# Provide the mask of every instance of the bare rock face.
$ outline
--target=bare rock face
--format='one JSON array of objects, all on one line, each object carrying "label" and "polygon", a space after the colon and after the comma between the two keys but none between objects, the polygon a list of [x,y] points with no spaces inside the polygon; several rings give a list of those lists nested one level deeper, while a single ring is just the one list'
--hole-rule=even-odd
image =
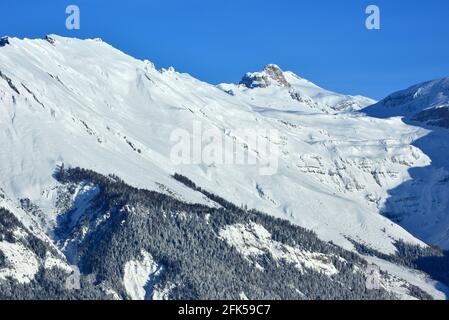
[{"label": "bare rock face", "polygon": [[286,79],[283,72],[279,66],[272,64],[268,64],[262,72],[247,73],[240,82],[239,84],[251,89],[256,88],[265,88],[271,85],[276,85],[286,87],[290,87],[291,85]]},{"label": "bare rock face", "polygon": [[57,42],[56,41],[55,37],[50,36],[52,35],[47,35],[45,38],[46,41],[53,45]]},{"label": "bare rock face", "polygon": [[9,38],[7,37],[1,37],[0,40],[0,47],[5,47],[3,46],[9,45]]}]

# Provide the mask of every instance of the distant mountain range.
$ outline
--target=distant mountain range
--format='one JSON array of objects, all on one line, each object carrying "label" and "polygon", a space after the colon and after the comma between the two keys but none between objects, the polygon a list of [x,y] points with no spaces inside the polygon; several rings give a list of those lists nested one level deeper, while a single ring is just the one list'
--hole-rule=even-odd
[{"label": "distant mountain range", "polygon": [[[134,59],[99,39],[80,40],[50,35],[43,39],[2,38],[0,42],[0,211],[0,298],[13,299],[334,299],[446,299],[449,282],[449,264],[444,249],[449,249],[449,78],[430,81],[393,94],[379,102],[366,97],[333,93],[273,64],[258,72],[247,73],[239,83],[214,86],[172,69],[157,69],[152,62]],[[247,164],[193,161],[173,163],[174,131],[189,132],[192,159],[204,159],[203,150],[195,149],[195,141],[222,149],[224,155],[245,153]],[[273,175],[261,175],[256,163],[268,163],[273,154],[268,155],[254,147],[250,140],[262,141],[274,154],[278,165]],[[206,131],[213,131],[220,142],[204,139]],[[67,285],[67,279],[78,281],[79,289]],[[248,141],[242,128],[256,133]],[[267,132],[278,132],[273,138]]]}]

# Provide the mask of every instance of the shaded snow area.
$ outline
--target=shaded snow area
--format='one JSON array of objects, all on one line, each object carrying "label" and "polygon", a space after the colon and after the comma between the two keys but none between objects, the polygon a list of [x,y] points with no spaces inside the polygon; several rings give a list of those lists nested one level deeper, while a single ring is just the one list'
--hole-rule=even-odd
[{"label": "shaded snow area", "polygon": [[376,104],[368,107],[362,111],[368,116],[383,119],[399,118],[410,127],[419,127],[426,130],[426,134],[410,142],[429,158],[425,166],[411,167],[409,171],[409,179],[398,186],[389,190],[389,197],[383,205],[382,213],[406,229],[418,238],[430,243],[446,249],[449,248],[449,199],[448,195],[449,183],[449,159],[448,155],[449,145],[449,77],[418,84],[404,90],[392,94]]},{"label": "shaded snow area", "polygon": [[[335,275],[338,271],[330,261],[329,257],[323,254],[310,252],[297,248],[292,247],[272,240],[271,234],[262,226],[254,223],[251,223],[246,225],[240,224],[228,226],[219,232],[220,237],[230,245],[237,249],[239,253],[248,258],[269,254],[276,260],[283,260],[284,262],[294,264],[297,269],[302,272],[306,269],[312,269],[329,276]],[[262,269],[262,267],[256,263],[256,267]]]},{"label": "shaded snow area", "polygon": [[99,188],[93,185],[87,184],[86,185],[82,185],[77,188],[74,195],[73,207],[75,210],[71,215],[70,220],[69,229],[71,229],[79,223],[85,213],[87,208],[92,200],[99,194]]},{"label": "shaded snow area", "polygon": [[412,86],[409,88],[393,93],[381,101],[377,104],[371,106],[365,111],[371,115],[374,115],[383,117],[402,116],[420,121],[426,121],[424,119],[415,118],[424,111],[435,110],[449,107],[449,77],[440,79],[429,81]]},{"label": "shaded snow area", "polygon": [[411,295],[409,286],[410,284],[420,288],[435,299],[440,300],[446,300],[446,297],[449,296],[449,288],[443,284],[431,279],[429,276],[422,272],[392,263],[373,256],[364,256],[364,258],[373,266],[384,273],[382,274],[378,273],[377,275],[381,287],[390,292],[391,292],[401,299],[408,300],[417,299]]},{"label": "shaded snow area", "polygon": [[4,255],[6,259],[6,263],[7,267],[0,270],[0,279],[6,280],[9,276],[14,279],[23,284],[28,283],[33,280],[35,276],[39,269],[39,262],[35,254],[20,243],[10,243],[3,240],[0,244],[0,250]]},{"label": "shaded snow area", "polygon": [[[103,217],[97,217],[89,208],[93,199],[98,195],[100,191],[98,187],[90,184],[83,183],[75,187],[75,191],[69,192],[65,190],[59,195],[67,198],[63,206],[67,211],[63,210],[62,215],[59,216],[57,222],[57,228],[53,230],[54,236],[67,258],[72,263],[76,263],[77,259],[77,247],[79,243],[81,243],[88,233],[93,224],[99,224],[102,218]],[[81,231],[74,234],[73,230],[82,225]]]},{"label": "shaded snow area", "polygon": [[124,277],[123,281],[127,294],[134,300],[141,300],[162,299],[168,295],[170,288],[166,288],[153,294],[153,289],[157,281],[158,276],[162,273],[162,267],[157,264],[149,253],[142,251],[141,253],[142,257],[138,260],[133,260],[126,263],[124,269]]}]

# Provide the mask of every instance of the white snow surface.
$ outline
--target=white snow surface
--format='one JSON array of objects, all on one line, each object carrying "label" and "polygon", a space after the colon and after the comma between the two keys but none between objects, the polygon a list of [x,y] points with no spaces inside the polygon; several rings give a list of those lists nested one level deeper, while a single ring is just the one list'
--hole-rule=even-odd
[{"label": "white snow surface", "polygon": [[[173,70],[156,70],[152,63],[135,59],[101,41],[72,39],[51,35],[52,41],[9,38],[9,45],[0,48],[0,70],[5,78],[0,78],[0,139],[3,143],[0,153],[0,186],[9,199],[29,198],[40,207],[50,210],[54,202],[52,190],[57,184],[52,176],[57,165],[84,167],[105,174],[116,174],[134,186],[168,193],[188,202],[210,204],[202,195],[175,181],[170,175],[177,172],[189,177],[198,185],[234,203],[247,205],[315,231],[323,240],[331,240],[347,249],[354,249],[346,237],[357,240],[385,253],[395,253],[394,241],[398,239],[417,244],[423,244],[402,228],[379,214],[380,208],[388,197],[388,191],[409,179],[409,168],[427,166],[431,160],[420,150],[410,145],[413,141],[427,134],[426,130],[404,124],[399,118],[378,119],[351,112],[373,102],[369,99],[331,93],[289,72],[282,72],[290,86],[271,85],[265,88],[248,89],[237,85],[214,86]],[[279,147],[279,168],[274,176],[261,176],[255,166],[190,164],[177,166],[170,161],[170,153],[174,143],[170,142],[170,135],[176,128],[192,132],[193,121],[200,121],[204,130],[215,128],[220,131],[224,140],[242,141],[236,129],[277,129],[281,140],[268,142]],[[250,151],[250,158],[262,157]],[[234,96],[223,90],[233,90]]]},{"label": "white snow surface", "polygon": [[7,267],[0,269],[0,280],[5,280],[10,277],[14,279],[18,282],[23,284],[30,283],[34,278],[39,269],[39,262],[35,254],[20,243],[12,243],[5,241],[0,241],[0,251],[3,252],[7,262]]},{"label": "white snow surface", "polygon": [[[251,223],[246,225],[240,224],[227,226],[219,232],[220,237],[230,245],[237,249],[238,252],[247,258],[267,254],[271,254],[275,260],[280,260],[294,265],[299,271],[303,272],[305,268],[320,272],[328,276],[336,275],[338,271],[330,260],[330,257],[322,253],[310,252],[286,245],[273,240],[271,234],[261,225],[255,223]],[[262,267],[256,263],[257,268],[262,269]]]},{"label": "white snow surface", "polygon": [[[128,261],[125,265],[124,270],[124,277],[123,281],[127,294],[134,300],[145,300],[148,295],[152,293],[152,286],[148,286],[160,273],[162,269],[154,260],[152,256],[147,252],[141,251],[142,259]],[[166,295],[166,290],[156,294],[157,297],[164,297],[164,292]]]}]

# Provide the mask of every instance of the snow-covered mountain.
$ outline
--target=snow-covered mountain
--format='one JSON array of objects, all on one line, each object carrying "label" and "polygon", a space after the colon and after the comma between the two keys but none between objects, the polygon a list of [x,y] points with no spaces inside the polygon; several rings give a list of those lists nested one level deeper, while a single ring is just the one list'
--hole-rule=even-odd
[{"label": "snow-covered mountain", "polygon": [[281,110],[285,110],[328,113],[336,113],[342,111],[358,110],[362,108],[375,103],[375,101],[365,97],[344,95],[336,93],[323,89],[309,81],[298,76],[292,72],[286,71],[282,71],[279,66],[272,64],[267,66],[260,72],[247,73],[242,79],[238,85],[230,84],[221,84],[219,87],[249,104],[259,107],[264,107]]},{"label": "snow-covered mountain", "polygon": [[386,117],[401,116],[409,120],[425,123],[429,125],[444,127],[449,127],[449,77],[436,80],[430,81],[416,85],[404,90],[395,93],[387,97],[378,103],[366,110],[369,114],[381,117]]},{"label": "snow-covered mountain", "polygon": [[449,77],[419,84],[393,94],[374,105],[370,106],[362,111],[369,116],[386,119],[400,119],[411,127],[419,128],[425,132],[417,138],[411,139],[410,143],[421,150],[428,158],[425,166],[414,167],[409,170],[410,178],[389,191],[389,196],[383,207],[382,212],[424,241],[446,248],[449,248],[449,183],[449,161],[448,157],[449,143],[448,137],[449,119]]},{"label": "snow-covered mountain", "polygon": [[[60,241],[60,218],[64,210],[72,209],[78,218],[85,215],[84,209],[97,197],[95,186],[75,185],[70,193],[54,176],[55,170],[63,164],[66,168],[85,168],[106,176],[113,174],[132,186],[165,194],[185,203],[204,205],[213,208],[223,207],[219,202],[173,177],[175,173],[185,176],[203,189],[239,206],[264,212],[315,232],[321,240],[330,241],[347,250],[356,251],[355,243],[385,255],[397,254],[397,241],[421,246],[432,237],[423,237],[414,227],[381,215],[391,199],[391,191],[401,187],[413,178],[412,169],[430,166],[431,158],[424,150],[414,143],[428,134],[428,129],[409,125],[397,117],[377,117],[357,111],[374,103],[370,98],[332,93],[290,72],[285,72],[275,65],[270,65],[260,72],[246,74],[239,84],[210,85],[171,68],[158,70],[151,62],[134,59],[100,40],[77,40],[52,35],[42,39],[3,38],[0,45],[0,140],[2,144],[0,155],[0,205],[11,212],[42,241]],[[256,138],[264,141],[277,152],[278,167],[274,175],[261,175],[257,166],[200,162],[174,164],[171,157],[176,142],[171,139],[174,131],[188,132],[192,141],[204,141],[203,133],[208,130],[218,131],[227,155],[241,150],[256,163],[266,163],[265,155],[252,147],[240,129],[260,130]],[[249,240],[260,230],[258,249],[276,255],[281,250],[297,250],[280,243],[267,244],[269,237],[263,227],[240,223],[222,228],[221,237],[233,246],[238,246],[241,240],[233,234],[242,231]],[[396,271],[395,293],[403,280],[416,285],[434,297],[442,298],[441,287],[435,290],[433,281],[423,274],[409,276],[416,271],[397,271],[397,264],[377,263],[385,270]],[[83,239],[71,234],[89,233],[89,227],[69,223],[64,239],[73,244]],[[142,249],[142,256],[132,259],[130,270],[142,270],[135,266],[138,261],[147,261],[146,265],[153,267],[152,253]],[[60,248],[70,260],[72,246],[59,242]],[[72,207],[61,206],[61,201],[68,193],[73,199]],[[294,257],[315,257],[319,254],[301,252]],[[265,134],[273,129],[280,134],[274,140]],[[141,296],[143,292],[130,282],[135,294]],[[202,159],[193,146],[192,159]],[[439,227],[449,228],[443,215]],[[195,123],[201,123],[201,131],[195,130]],[[444,185],[440,190],[442,200],[446,189]],[[412,216],[420,215],[418,207]],[[428,92],[422,91],[424,100]]]}]

